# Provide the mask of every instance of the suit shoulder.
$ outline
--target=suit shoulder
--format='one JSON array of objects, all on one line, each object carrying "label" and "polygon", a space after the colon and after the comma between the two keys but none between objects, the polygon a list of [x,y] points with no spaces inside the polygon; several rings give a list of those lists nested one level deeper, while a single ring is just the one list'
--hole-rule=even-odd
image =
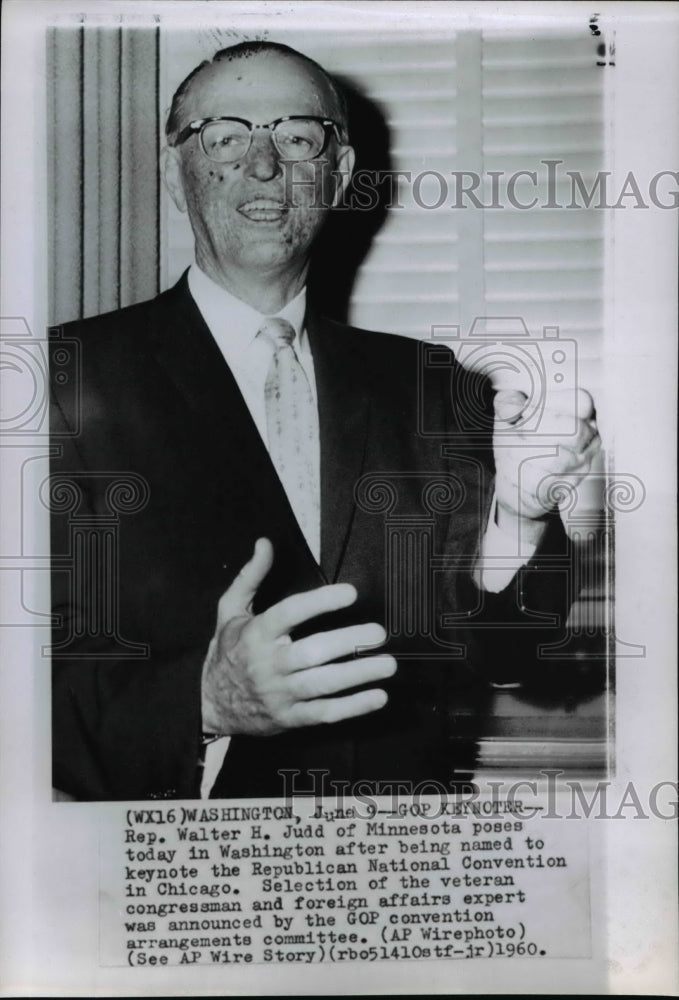
[{"label": "suit shoulder", "polygon": [[50,337],[55,338],[71,338],[83,341],[102,340],[112,337],[124,337],[126,333],[135,334],[153,324],[156,319],[168,306],[169,292],[164,292],[152,299],[94,316],[53,325],[50,329]]},{"label": "suit shoulder", "polygon": [[459,367],[453,354],[445,344],[389,333],[333,324],[333,337],[342,338],[343,350],[351,367],[373,386],[380,386],[380,392],[397,398],[425,393],[430,399],[445,395],[450,391],[451,379],[458,379]]},{"label": "suit shoulder", "polygon": [[145,369],[145,360],[155,355],[158,343],[172,327],[182,323],[181,297],[174,288],[160,294],[153,299],[98,315],[53,327],[50,331],[50,356],[53,363],[60,346],[72,347],[79,367],[82,385],[91,388],[108,383],[129,383],[132,373],[136,373],[135,378]]},{"label": "suit shoulder", "polygon": [[102,425],[109,427],[123,412],[134,413],[147,397],[151,378],[155,375],[155,342],[172,320],[172,293],[167,291],[153,299],[99,315],[51,327],[49,339],[51,397],[55,410],[59,410],[70,427]]}]

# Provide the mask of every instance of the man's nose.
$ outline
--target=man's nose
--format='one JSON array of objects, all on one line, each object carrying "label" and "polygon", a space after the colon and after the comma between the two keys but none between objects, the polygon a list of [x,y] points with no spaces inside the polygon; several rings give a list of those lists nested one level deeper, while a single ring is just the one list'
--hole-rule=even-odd
[{"label": "man's nose", "polygon": [[270,180],[281,174],[280,159],[272,138],[271,134],[267,129],[253,133],[251,145],[245,160],[245,169],[248,174],[262,181]]}]

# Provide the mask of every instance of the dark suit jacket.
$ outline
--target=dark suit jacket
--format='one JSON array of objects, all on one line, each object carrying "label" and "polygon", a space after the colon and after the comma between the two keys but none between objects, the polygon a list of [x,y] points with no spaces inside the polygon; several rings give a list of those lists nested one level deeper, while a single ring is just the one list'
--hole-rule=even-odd
[{"label": "dark suit jacket", "polygon": [[[299,771],[295,787],[309,786],[308,770],[325,771],[327,780],[435,780],[447,783],[469,769],[490,679],[511,680],[529,674],[537,646],[565,620],[567,587],[557,565],[566,548],[557,517],[530,568],[499,596],[480,594],[469,574],[486,521],[492,488],[492,458],[486,432],[462,427],[460,402],[470,391],[451,355],[441,348],[307,318],[317,380],[322,458],[322,565],[311,554],[240,393],[183,280],[151,302],[53,330],[53,395],[52,540],[55,625],[53,659],[53,757],[55,786],[81,799],[187,798],[198,794],[201,668],[215,624],[216,604],[261,535],[272,539],[276,561],[256,600],[259,611],[285,596],[336,581],[352,581],[360,594],[356,606],[307,625],[306,632],[362,621],[383,621],[400,664],[385,710],[357,720],[265,738],[235,737],[213,795],[280,795],[285,790],[278,770]],[[78,347],[80,374],[65,378],[55,356],[73,340]]]}]

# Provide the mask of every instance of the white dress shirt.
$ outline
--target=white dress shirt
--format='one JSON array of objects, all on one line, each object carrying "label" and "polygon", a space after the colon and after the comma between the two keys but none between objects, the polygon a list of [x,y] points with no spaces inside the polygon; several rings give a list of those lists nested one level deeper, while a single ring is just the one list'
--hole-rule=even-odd
[{"label": "white dress shirt", "polygon": [[[271,359],[271,347],[256,335],[267,317],[216,284],[194,264],[188,274],[189,290],[233,375],[264,443],[268,446],[264,388]],[[307,376],[314,399],[317,399],[313,360],[304,324],[306,305],[306,288],[275,315],[288,321],[294,328],[296,335],[294,343],[295,352]]]},{"label": "white dress shirt", "polygon": [[[268,447],[264,388],[271,358],[271,348],[256,335],[267,317],[219,286],[194,264],[188,274],[189,289],[194,300],[229,367],[264,443]],[[517,539],[500,530],[495,523],[496,500],[493,500],[489,521],[484,538],[477,568],[474,575],[477,585],[491,592],[498,592],[506,586],[518,570],[532,556],[535,546],[525,547],[521,554],[517,554]],[[288,320],[296,331],[295,350],[308,379],[314,399],[317,395],[312,354],[304,324],[306,304],[305,288],[275,316]],[[207,745],[200,798],[208,797],[225,757],[230,737],[221,737]],[[318,560],[321,553],[313,552]]]}]

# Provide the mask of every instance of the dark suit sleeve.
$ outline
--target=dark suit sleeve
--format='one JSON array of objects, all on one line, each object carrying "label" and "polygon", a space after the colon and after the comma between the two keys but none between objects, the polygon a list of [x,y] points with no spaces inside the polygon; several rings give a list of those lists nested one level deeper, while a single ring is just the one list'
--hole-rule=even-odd
[{"label": "dark suit sleeve", "polygon": [[539,679],[545,648],[558,643],[563,636],[574,593],[572,547],[558,512],[546,516],[546,530],[534,554],[500,592],[481,591],[471,579],[466,581],[465,605],[477,609],[470,616],[471,645],[476,648],[475,662],[480,673],[491,684],[531,684]]},{"label": "dark suit sleeve", "polygon": [[[102,532],[103,491],[107,477],[88,473],[61,407],[53,400],[51,416],[53,454],[51,502],[52,602],[55,618],[52,655],[53,777],[54,787],[80,800],[190,797],[195,794],[201,732],[200,681],[205,648],[146,648],[117,633],[114,613],[99,606],[107,593],[100,576],[115,571],[116,563],[105,543],[97,555],[96,535]],[[79,496],[78,506],[64,513],[61,501],[67,496]],[[87,525],[98,525],[87,548]],[[74,535],[74,523],[84,529]]]},{"label": "dark suit sleeve", "polygon": [[[563,636],[571,604],[577,591],[573,575],[572,547],[557,510],[545,516],[546,530],[532,557],[514,576],[503,590],[496,593],[479,588],[474,579],[474,571],[481,549],[494,496],[493,409],[493,391],[488,380],[453,363],[432,372],[442,384],[436,391],[440,404],[440,420],[447,433],[443,451],[453,476],[466,466],[474,470],[464,483],[470,499],[465,520],[461,513],[451,518],[446,550],[462,568],[452,576],[448,592],[447,619],[458,626],[469,651],[468,664],[476,677],[489,684],[529,684],[540,677],[545,647],[558,643]],[[471,404],[477,407],[471,414],[464,409]]]}]

